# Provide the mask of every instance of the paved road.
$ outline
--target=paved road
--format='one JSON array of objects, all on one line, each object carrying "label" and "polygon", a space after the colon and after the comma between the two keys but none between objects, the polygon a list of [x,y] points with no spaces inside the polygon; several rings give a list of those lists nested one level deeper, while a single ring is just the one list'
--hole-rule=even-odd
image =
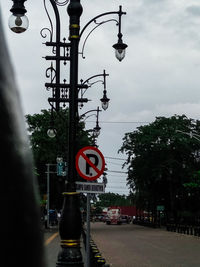
[{"label": "paved road", "polygon": [[154,229],[131,224],[129,225],[107,225],[103,223],[91,223],[91,231],[93,239],[97,245],[103,256],[112,267],[200,267],[200,238],[193,236],[180,234],[172,232],[167,232],[166,230]]},{"label": "paved road", "polygon": [[[167,230],[153,229],[132,224],[128,225],[107,225],[103,223],[91,223],[91,232],[93,240],[94,240],[106,261],[108,263],[113,267],[200,267],[200,238],[198,237],[170,232],[165,231]],[[59,248],[59,238],[56,228],[52,231],[44,233],[46,256],[48,267],[55,267]]]}]

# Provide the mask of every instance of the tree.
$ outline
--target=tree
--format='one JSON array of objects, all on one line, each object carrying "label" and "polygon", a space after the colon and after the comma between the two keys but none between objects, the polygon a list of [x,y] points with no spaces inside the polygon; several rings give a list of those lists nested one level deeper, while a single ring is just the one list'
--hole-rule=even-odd
[{"label": "tree", "polygon": [[[66,163],[68,159],[67,149],[68,151],[68,109],[60,110],[59,113],[53,112],[49,110],[42,110],[40,114],[26,115],[26,120],[28,127],[28,131],[30,139],[30,143],[33,153],[34,160],[36,169],[38,174],[38,179],[40,190],[41,195],[46,194],[46,164],[56,164],[56,158],[61,156]],[[63,187],[64,181],[63,177],[57,177],[57,175],[51,175],[51,203],[55,203],[55,206],[60,206],[62,202],[61,195],[61,191]],[[76,151],[83,147],[91,144],[92,140],[87,131],[83,130],[85,125],[82,121],[77,124],[77,144]],[[50,138],[47,134],[48,129],[52,126],[55,128],[56,134],[55,138]]]},{"label": "tree", "polygon": [[127,180],[131,190],[135,196],[138,208],[150,210],[156,215],[157,214],[156,209],[157,205],[164,205],[165,207],[167,218],[172,218],[176,220],[180,217],[184,210],[183,204],[186,197],[184,184],[190,182],[192,179],[193,175],[200,167],[198,162],[199,156],[200,142],[179,131],[188,133],[191,132],[200,133],[200,121],[196,121],[192,119],[188,119],[185,115],[180,116],[175,115],[169,118],[163,117],[157,117],[156,120],[148,125],[138,127],[136,131],[125,134],[120,152],[127,154],[127,160],[124,165],[128,165],[128,176]]},{"label": "tree", "polygon": [[99,200],[96,204],[97,207],[102,207],[119,206],[130,206],[130,199],[125,196],[126,195],[121,195],[108,192],[110,193],[100,194],[99,197],[98,196]]}]

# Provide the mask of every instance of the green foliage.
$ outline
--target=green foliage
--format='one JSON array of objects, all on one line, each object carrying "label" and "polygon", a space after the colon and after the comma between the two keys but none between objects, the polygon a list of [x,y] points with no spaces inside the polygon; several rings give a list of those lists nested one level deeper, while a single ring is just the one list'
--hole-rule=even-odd
[{"label": "green foliage", "polygon": [[188,182],[190,183],[184,183],[183,186],[189,189],[190,187],[190,189],[195,188],[199,188],[200,186],[200,184],[199,184],[192,182]]},{"label": "green foliage", "polygon": [[200,140],[194,138],[190,138],[189,134],[183,134],[192,132],[200,135],[200,121],[196,121],[192,119],[188,119],[185,115],[180,116],[176,115],[169,118],[163,117],[157,117],[156,120],[148,125],[138,127],[135,131],[125,134],[122,146],[119,152],[127,154],[127,160],[124,165],[128,165],[128,184],[135,198],[138,207],[146,209],[156,210],[156,205],[160,204],[164,204],[167,210],[171,212],[175,211],[177,199],[175,198],[184,198],[185,191],[185,187],[192,183],[194,187],[193,179],[194,174],[199,167],[198,159],[199,159]]},{"label": "green foliage", "polygon": [[186,189],[188,192],[192,192],[194,190],[199,190],[200,192],[200,172],[198,171],[197,171],[193,173],[192,177],[191,177],[189,182],[183,184],[183,185]]},{"label": "green foliage", "polygon": [[102,207],[119,206],[130,206],[130,199],[125,196],[126,195],[121,195],[108,192],[110,193],[107,193],[99,195],[99,201],[96,203],[97,207]]},{"label": "green foliage", "polygon": [[[68,109],[64,110],[60,110],[59,113],[53,112],[53,114],[48,110],[42,110],[40,114],[26,115],[26,121],[28,125],[28,130],[30,137],[31,146],[33,151],[35,162],[55,163],[57,156],[62,156],[67,161],[67,151],[68,129]],[[78,140],[77,145],[77,150],[84,146],[89,144],[91,141],[88,135],[84,130],[84,123],[80,122],[78,125],[77,140]],[[53,126],[56,130],[56,134],[55,138],[50,138],[47,134],[48,129],[52,126],[53,121]]]},{"label": "green foliage", "polygon": [[[56,157],[62,157],[67,163],[68,157],[68,109],[64,110],[60,110],[59,113],[53,112],[52,114],[50,110],[42,110],[40,114],[26,115],[26,120],[28,127],[28,132],[30,140],[30,144],[32,149],[35,163],[36,171],[38,175],[38,179],[40,188],[41,195],[42,194],[46,193],[46,174],[45,176],[46,168],[46,164],[56,164]],[[79,122],[77,128],[77,134],[76,151],[83,147],[91,144],[91,138],[88,134],[84,129],[85,126],[83,122]],[[51,190],[57,190],[58,186],[58,177],[51,175],[53,185]],[[53,126],[56,131],[56,135],[54,138],[50,138],[47,134],[48,129]]]}]

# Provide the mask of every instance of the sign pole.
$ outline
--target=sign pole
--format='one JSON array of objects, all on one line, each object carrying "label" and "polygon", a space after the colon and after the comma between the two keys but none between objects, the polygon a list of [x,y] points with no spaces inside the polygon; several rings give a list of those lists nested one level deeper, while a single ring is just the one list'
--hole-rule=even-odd
[{"label": "sign pole", "polygon": [[49,211],[50,197],[50,164],[47,164],[47,228],[49,228],[49,223],[50,225],[49,220]]},{"label": "sign pole", "polygon": [[87,224],[86,240],[86,267],[90,267],[90,193],[87,193],[87,220],[86,218]]}]

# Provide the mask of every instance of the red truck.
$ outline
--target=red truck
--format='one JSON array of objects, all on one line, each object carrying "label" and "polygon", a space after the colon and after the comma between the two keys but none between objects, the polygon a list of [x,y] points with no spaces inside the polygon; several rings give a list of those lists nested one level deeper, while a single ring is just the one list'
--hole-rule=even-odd
[{"label": "red truck", "polygon": [[121,209],[119,208],[108,208],[106,222],[106,224],[110,225],[111,224],[116,224],[120,225],[122,222],[121,213]]}]

